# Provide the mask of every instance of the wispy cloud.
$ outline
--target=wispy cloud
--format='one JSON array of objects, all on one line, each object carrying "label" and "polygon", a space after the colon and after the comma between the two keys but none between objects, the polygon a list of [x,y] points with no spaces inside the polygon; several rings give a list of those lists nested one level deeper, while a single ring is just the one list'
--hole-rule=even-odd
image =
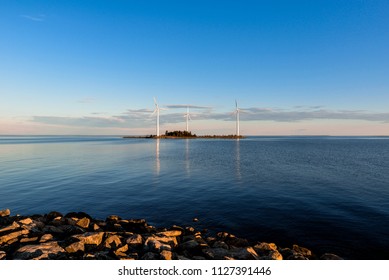
[{"label": "wispy cloud", "polygon": [[185,109],[189,107],[189,108],[198,109],[211,110],[212,108],[213,107],[205,106],[201,106],[186,104],[177,104],[173,105],[166,105],[165,107],[169,109],[181,109],[185,108]]},{"label": "wispy cloud", "polygon": [[84,97],[86,98],[83,98],[79,100],[77,100],[77,103],[88,104],[94,103],[96,100],[94,98],[88,97]]},{"label": "wispy cloud", "polygon": [[[247,108],[242,110],[241,119],[248,121],[257,121],[261,120],[283,122],[295,122],[307,120],[323,119],[334,120],[360,120],[378,122],[389,122],[389,113],[376,113],[359,110],[337,110],[339,111],[320,109],[316,109],[313,107],[303,110],[286,110],[266,108],[254,108]],[[231,115],[226,115],[220,114],[218,118],[226,120],[231,119]]]},{"label": "wispy cloud", "polygon": [[119,118],[111,117],[68,117],[46,116],[33,116],[31,121],[35,122],[53,125],[73,126],[80,127],[124,127],[125,120]]},{"label": "wispy cloud", "polygon": [[[267,108],[259,108],[254,107],[242,109],[240,116],[241,121],[264,121],[287,122],[292,123],[309,120],[354,120],[389,123],[389,113],[375,113],[366,111],[354,110],[342,110],[336,111],[320,109],[312,110],[287,110]],[[155,116],[152,115],[153,110],[147,109],[131,109],[120,115],[103,117],[96,116],[74,117],[42,116],[35,116],[30,120],[33,122],[55,125],[83,127],[116,128],[141,128],[152,127],[155,123]],[[206,110],[191,114],[194,120],[208,120],[235,121],[235,116],[230,112],[225,112],[217,113],[210,110]],[[185,120],[183,112],[177,113],[171,113],[164,111],[160,117],[161,124],[171,124],[184,122]]]},{"label": "wispy cloud", "polygon": [[45,21],[46,17],[45,15],[41,14],[36,16],[28,15],[20,15],[20,17],[25,18],[25,19],[37,22],[41,22]]},{"label": "wispy cloud", "polygon": [[106,112],[93,112],[90,114],[95,115],[104,115],[108,113]]}]

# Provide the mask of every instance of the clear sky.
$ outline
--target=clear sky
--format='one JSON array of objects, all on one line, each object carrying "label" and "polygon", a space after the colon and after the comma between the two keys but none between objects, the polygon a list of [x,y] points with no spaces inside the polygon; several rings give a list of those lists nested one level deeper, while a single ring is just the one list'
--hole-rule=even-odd
[{"label": "clear sky", "polygon": [[241,109],[241,133],[247,135],[389,135],[389,1],[385,0],[261,1],[209,1],[198,0],[194,1],[66,0],[0,0],[0,134],[155,134],[154,100],[155,96],[160,106],[170,110],[161,112],[161,131],[179,129],[184,130],[186,106],[190,104],[192,117],[189,129],[198,134],[235,134],[234,110],[236,98]]}]

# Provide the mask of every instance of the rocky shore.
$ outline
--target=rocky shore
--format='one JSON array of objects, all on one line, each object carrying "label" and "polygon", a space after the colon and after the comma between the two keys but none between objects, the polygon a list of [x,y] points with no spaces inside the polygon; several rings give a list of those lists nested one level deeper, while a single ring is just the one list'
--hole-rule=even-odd
[{"label": "rocky shore", "polygon": [[144,219],[123,219],[115,215],[108,216],[105,220],[97,220],[82,212],[72,212],[65,215],[58,212],[53,212],[43,215],[19,216],[21,215],[11,216],[10,209],[0,210],[0,260],[9,260],[13,259],[24,260],[30,259],[91,260],[110,260],[114,259],[131,260],[223,260],[304,260],[312,259],[335,260],[342,259],[334,254],[325,254],[321,256],[317,256],[309,249],[295,245],[290,248],[281,248],[273,243],[257,242],[252,242],[225,232],[216,233],[215,237],[199,231],[192,227],[173,226],[169,228],[158,228],[148,225]]}]

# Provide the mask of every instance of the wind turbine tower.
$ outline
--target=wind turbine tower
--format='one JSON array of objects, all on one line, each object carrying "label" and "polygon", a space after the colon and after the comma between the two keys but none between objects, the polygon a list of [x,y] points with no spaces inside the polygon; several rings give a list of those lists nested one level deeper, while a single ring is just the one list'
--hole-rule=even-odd
[{"label": "wind turbine tower", "polygon": [[236,136],[238,136],[239,138],[240,134],[240,128],[239,123],[240,119],[239,121],[240,109],[238,107],[237,100],[235,100],[236,106],[235,115],[236,113]]},{"label": "wind turbine tower", "polygon": [[157,102],[155,97],[154,96],[155,109],[153,113],[151,114],[154,115],[156,113],[157,118],[156,123],[156,136],[158,137],[160,136],[160,132],[159,121],[160,110],[165,110],[164,108],[160,108]]},{"label": "wind turbine tower", "polygon": [[185,114],[186,120],[186,131],[189,132],[189,120],[191,120],[191,118],[189,112],[189,106],[187,106],[187,113]]}]

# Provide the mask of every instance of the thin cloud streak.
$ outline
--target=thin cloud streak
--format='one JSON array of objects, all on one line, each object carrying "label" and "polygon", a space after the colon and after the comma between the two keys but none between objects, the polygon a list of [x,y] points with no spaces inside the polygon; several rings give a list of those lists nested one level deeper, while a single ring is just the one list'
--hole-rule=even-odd
[{"label": "thin cloud streak", "polygon": [[37,22],[41,22],[45,21],[46,16],[44,15],[35,16],[27,15],[20,15],[20,17],[33,21]]},{"label": "thin cloud streak", "polygon": [[97,101],[93,98],[87,97],[79,100],[77,100],[77,103],[87,104],[91,104],[96,102]]},{"label": "thin cloud streak", "polygon": [[[321,109],[320,110],[298,111],[288,111],[277,109],[251,107],[242,109],[240,116],[241,121],[269,121],[291,123],[310,120],[354,120],[376,122],[389,123],[389,113],[375,113],[357,110],[351,111],[333,111]],[[114,128],[141,128],[152,127],[155,123],[155,116],[152,116],[153,110],[147,109],[131,109],[121,115],[106,117],[89,116],[83,117],[69,117],[47,116],[33,116],[31,121],[37,123],[42,123],[52,125],[72,126],[79,127]],[[235,115],[230,112],[218,113],[214,113],[210,111],[192,113],[191,115],[194,121],[212,120],[225,121],[235,121]],[[181,123],[185,121],[183,113],[172,113],[164,112],[160,114],[160,120],[161,124],[170,124]]]},{"label": "thin cloud streak", "polygon": [[[365,111],[357,110],[344,110],[334,111],[322,109],[305,111],[301,110],[291,111],[277,110],[266,108],[247,108],[242,110],[241,119],[248,121],[254,121],[263,120],[281,122],[295,122],[307,120],[323,119],[334,120],[360,120],[378,122],[389,122],[389,113],[374,113]],[[229,118],[225,115],[226,119]]]},{"label": "thin cloud streak", "polygon": [[67,117],[45,116],[34,116],[31,121],[34,122],[47,124],[52,125],[76,126],[79,127],[123,127],[125,121],[121,119],[113,117],[109,117],[105,118],[101,117]]},{"label": "thin cloud streak", "polygon": [[201,106],[186,104],[177,104],[175,105],[166,105],[165,107],[169,109],[185,109],[189,107],[190,108],[197,109],[212,110],[212,107],[206,106]]}]

